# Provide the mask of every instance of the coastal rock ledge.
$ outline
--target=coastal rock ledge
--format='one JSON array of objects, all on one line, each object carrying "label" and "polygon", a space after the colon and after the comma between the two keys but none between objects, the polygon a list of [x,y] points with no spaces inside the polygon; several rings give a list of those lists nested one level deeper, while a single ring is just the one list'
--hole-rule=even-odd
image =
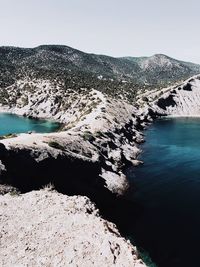
[{"label": "coastal rock ledge", "polygon": [[128,241],[121,237],[115,225],[101,218],[98,211],[95,206],[87,197],[77,196],[66,196],[46,188],[46,189],[38,191],[34,191],[21,195],[12,196],[10,193],[0,197],[0,262],[0,266],[5,267],[18,266],[23,267],[27,266],[32,267],[46,266],[50,267],[75,266],[87,267],[92,266],[97,266],[141,267],[146,265],[139,259],[136,248]]}]

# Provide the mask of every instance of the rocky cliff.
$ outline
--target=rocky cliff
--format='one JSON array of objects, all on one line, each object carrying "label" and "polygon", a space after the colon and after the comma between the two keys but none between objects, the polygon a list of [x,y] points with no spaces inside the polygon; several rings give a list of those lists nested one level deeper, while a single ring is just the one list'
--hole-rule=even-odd
[{"label": "rocky cliff", "polygon": [[196,75],[185,81],[174,86],[169,87],[161,90],[156,90],[150,93],[148,92],[140,96],[138,100],[139,104],[144,106],[146,109],[150,108],[155,114],[163,116],[173,116],[177,117],[181,116],[183,117],[192,116],[190,117],[200,116],[200,75]]},{"label": "rocky cliff", "polygon": [[0,236],[1,240],[0,247],[0,264],[2,267],[21,266],[49,266],[53,267],[76,266],[87,267],[92,266],[99,267],[97,266],[140,267],[145,266],[141,260],[139,260],[136,248],[132,246],[130,242],[121,237],[115,225],[101,218],[98,211],[88,198],[77,196],[70,197],[47,190],[33,191],[29,193],[17,196],[12,196],[8,194],[4,196],[0,196]]},{"label": "rocky cliff", "polygon": [[[51,93],[51,87],[43,88],[39,87],[37,91],[44,90],[39,95],[36,91],[27,93],[27,102],[21,106],[21,99],[26,94],[16,96],[16,91],[12,87],[8,89],[10,105],[1,105],[1,111],[12,112],[17,114],[39,118],[53,119],[62,123],[60,131],[48,134],[27,133],[18,135],[14,137],[2,139],[0,143],[0,175],[1,183],[12,185],[22,192],[27,192],[41,187],[51,182],[59,192],[70,195],[85,195],[97,203],[98,207],[112,219],[112,208],[118,209],[117,217],[122,216],[121,209],[129,209],[124,204],[123,208],[114,195],[123,195],[129,187],[124,171],[128,164],[137,164],[137,156],[140,151],[137,145],[144,140],[141,130],[150,118],[142,117],[134,107],[128,103],[118,99],[114,99],[96,90],[91,90],[84,95],[85,90],[80,90],[79,94],[73,93],[62,97],[63,103],[57,105],[57,95],[60,91]],[[127,241],[123,239],[123,244],[113,241],[111,235],[107,238],[103,232],[107,232],[106,228],[101,228],[94,216],[88,217],[84,204],[80,207],[81,215],[76,215],[74,209],[70,206],[68,212],[71,217],[61,211],[60,218],[56,212],[57,221],[52,219],[52,224],[42,230],[38,228],[36,213],[31,213],[29,217],[35,218],[30,228],[34,236],[46,236],[52,244],[51,250],[53,256],[49,258],[49,252],[46,251],[49,246],[45,240],[40,240],[34,251],[35,244],[33,238],[27,229],[21,230],[21,242],[17,237],[17,230],[8,240],[6,233],[1,237],[9,241],[2,248],[2,266],[9,266],[20,263],[34,266],[37,260],[37,266],[41,266],[43,261],[48,265],[50,260],[53,267],[59,263],[61,267],[67,264],[82,266],[99,266],[103,264],[107,266],[140,266],[144,264],[139,261],[135,248]],[[29,195],[23,195],[22,197],[11,199],[5,210],[19,200],[20,212],[24,214],[34,205],[29,202]],[[62,235],[65,230],[62,240],[59,233],[60,246],[54,246],[56,238],[51,238],[48,228],[58,224],[63,224]],[[7,214],[8,221],[3,217],[1,226],[10,232],[12,218]],[[31,192],[33,203],[40,202],[40,198],[49,198],[44,192],[44,197]],[[58,199],[62,199],[62,195],[54,194],[50,196],[52,203]],[[13,252],[14,248],[9,246],[10,240],[19,252],[16,256]],[[73,220],[73,225],[65,225],[62,220]],[[34,210],[42,214],[41,206],[45,203],[38,205]],[[21,215],[15,212],[15,220],[22,220]],[[47,225],[47,220],[45,216],[40,225]],[[75,197],[79,203],[83,202],[81,197]],[[67,110],[61,107],[69,102]],[[68,237],[68,231],[75,233]],[[13,98],[17,97],[17,102],[12,102]],[[22,240],[27,240],[26,247]],[[110,231],[115,231],[112,225]],[[90,229],[91,237],[87,235]],[[1,198],[8,199],[8,195]],[[13,257],[6,257],[12,253]],[[25,203],[31,204],[25,207]],[[46,208],[43,214],[47,214]],[[83,223],[87,220],[87,226]],[[38,252],[42,248],[41,253]]]},{"label": "rocky cliff", "polygon": [[[24,181],[20,177],[27,177],[27,173],[31,170],[30,178],[30,182],[26,179],[27,183],[34,185],[33,180],[38,181],[35,185],[40,186],[47,181],[54,181],[58,173],[70,183],[72,172],[76,179],[80,180],[79,173],[88,177],[84,183],[91,183],[93,188],[95,183],[107,187],[110,191],[121,195],[127,189],[128,185],[126,178],[124,174],[124,169],[127,164],[137,164],[137,156],[140,151],[136,145],[143,141],[143,136],[141,132],[146,122],[151,120],[150,116],[142,116],[135,107],[124,101],[109,97],[101,92],[94,90],[86,91],[82,89],[78,93],[76,92],[62,95],[62,90],[58,90],[57,93],[51,90],[51,85],[44,87],[39,84],[36,90],[27,92],[27,104],[21,105],[22,98],[26,94],[16,96],[17,92],[13,87],[7,89],[9,105],[1,105],[1,111],[12,112],[20,115],[40,118],[53,119],[62,123],[62,127],[59,132],[48,134],[21,134],[14,138],[7,138],[1,141],[1,161],[4,168],[2,172],[1,178],[4,183],[13,182],[14,178],[19,186],[24,186]],[[23,164],[24,168],[19,170],[16,166]],[[99,178],[89,179],[92,175]],[[57,102],[58,95],[62,101]],[[11,101],[13,98],[17,98],[16,102]],[[51,168],[46,168],[49,163]],[[98,183],[100,179],[104,183]],[[33,177],[44,177],[39,179]],[[72,164],[73,160],[77,164]],[[81,167],[76,169],[76,165]],[[20,185],[18,181],[23,181]],[[89,166],[84,168],[80,166]],[[46,169],[50,171],[44,171]]]}]

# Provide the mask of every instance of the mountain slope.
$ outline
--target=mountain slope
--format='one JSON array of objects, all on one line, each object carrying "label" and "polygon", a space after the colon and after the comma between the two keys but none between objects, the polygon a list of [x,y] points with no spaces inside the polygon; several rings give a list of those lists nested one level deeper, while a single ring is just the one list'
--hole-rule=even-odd
[{"label": "mountain slope", "polygon": [[137,58],[130,57],[116,58],[102,55],[98,55],[85,53],[67,46],[55,45],[44,45],[34,48],[0,47],[0,88],[8,86],[14,83],[17,79],[27,77],[42,78],[56,80],[65,80],[68,87],[91,87],[104,90],[111,91],[115,88],[127,90],[131,88],[135,90],[145,87],[150,88],[157,86],[164,86],[188,78],[193,75],[200,73],[200,65],[179,61],[163,55],[155,55],[149,58],[145,57]]},{"label": "mountain slope", "polygon": [[140,69],[140,74],[139,72],[140,80],[146,81],[146,83],[153,84],[166,84],[176,82],[183,79],[188,78],[194,74],[198,74],[200,70],[200,66],[197,64],[177,60],[162,54],[156,54],[150,57],[142,57],[138,58],[132,57],[126,57],[123,59],[127,59],[131,62],[135,62],[139,65]]},{"label": "mountain slope", "polygon": [[178,85],[167,88],[160,91],[151,92],[151,94],[146,93],[146,104],[151,107],[156,114],[167,115],[178,117],[180,116],[185,117],[200,117],[200,75],[196,75],[187,80],[182,83],[178,84]]}]

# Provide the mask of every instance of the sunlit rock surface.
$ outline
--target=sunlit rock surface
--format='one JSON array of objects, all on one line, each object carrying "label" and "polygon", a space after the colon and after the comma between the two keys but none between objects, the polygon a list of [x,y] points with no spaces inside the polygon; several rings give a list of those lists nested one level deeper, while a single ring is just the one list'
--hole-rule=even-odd
[{"label": "sunlit rock surface", "polygon": [[98,211],[87,197],[75,196],[69,197],[47,189],[39,191],[35,191],[22,195],[8,195],[0,196],[0,266],[4,267],[19,266],[50,266],[54,267],[75,266],[87,267],[92,266],[105,266],[109,267],[114,266],[123,267],[140,267],[145,266],[139,258],[136,249],[130,242],[121,237],[115,225],[101,218]]}]

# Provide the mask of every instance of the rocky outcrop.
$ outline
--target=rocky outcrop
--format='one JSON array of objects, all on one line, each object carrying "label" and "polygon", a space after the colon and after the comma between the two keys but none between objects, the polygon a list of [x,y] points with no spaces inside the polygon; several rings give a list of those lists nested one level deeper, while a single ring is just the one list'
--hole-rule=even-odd
[{"label": "rocky outcrop", "polygon": [[103,219],[99,216],[99,212],[87,197],[74,196],[70,197],[45,189],[47,190],[33,191],[29,193],[17,196],[12,196],[8,194],[4,196],[0,196],[0,236],[1,240],[0,247],[0,266],[4,267],[17,266],[56,266],[82,266],[80,267],[99,266],[140,267],[145,266],[138,256],[136,248],[127,240],[121,237],[115,225]]},{"label": "rocky outcrop", "polygon": [[[129,187],[129,183],[125,175],[125,169],[130,165],[136,165],[141,162],[136,159],[140,151],[137,145],[144,141],[142,131],[147,124],[152,121],[150,113],[142,112],[123,100],[112,98],[96,90],[86,90],[82,89],[78,92],[63,92],[60,88],[54,87],[42,80],[38,88],[33,83],[18,81],[16,85],[24,94],[18,93],[14,85],[6,89],[9,96],[7,103],[1,107],[1,111],[6,111],[29,117],[52,119],[62,123],[62,127],[57,133],[41,134],[34,133],[26,134],[20,134],[16,137],[1,139],[0,144],[0,184],[9,184],[24,193],[41,187],[51,182],[59,192],[69,195],[83,195],[88,197],[97,204],[104,216],[119,224],[120,230],[124,230],[126,226],[130,226],[128,213],[132,210],[132,204],[118,196],[124,195]],[[107,254],[104,266],[137,266],[137,261],[132,250],[130,260],[122,262],[120,257],[127,258],[126,254],[122,253],[120,248],[108,242],[109,246],[105,244],[106,237],[102,236],[102,247],[114,254],[114,259]],[[78,266],[91,266],[87,259],[79,261],[82,257],[77,253],[76,248],[80,249],[81,253],[91,255],[90,259],[97,258],[92,265],[97,266],[102,265],[101,255],[92,256],[93,249],[88,241],[83,248],[81,244],[77,245],[73,253],[74,257],[69,259],[72,265],[78,261]],[[92,221],[90,229],[91,235],[101,235],[101,228],[96,229]],[[19,243],[16,248],[21,252],[21,244]],[[75,219],[73,207],[69,209]],[[87,211],[83,208],[81,212],[87,216]],[[58,257],[54,257],[54,262],[60,260],[58,253]],[[37,219],[37,213],[29,215]],[[95,250],[101,251],[99,244]],[[80,229],[84,231],[84,227],[81,223]],[[39,205],[38,209],[42,214],[42,210]],[[54,194],[51,199],[58,198]],[[37,199],[37,193],[32,197]],[[48,249],[44,244],[43,250]],[[46,217],[43,224],[47,223]],[[24,260],[29,259],[25,255]],[[15,215],[20,218],[20,214]]]},{"label": "rocky outcrop", "polygon": [[61,189],[67,193],[82,194],[88,195],[90,191],[96,188],[104,188],[104,181],[99,175],[101,171],[101,167],[98,161],[96,161],[89,157],[73,154],[74,153],[58,149],[53,149],[46,147],[12,147],[8,149],[2,144],[0,145],[1,171],[1,183],[13,185],[18,188],[22,192],[26,192],[31,190],[40,188],[51,181],[56,187]]},{"label": "rocky outcrop", "polygon": [[[74,124],[66,123],[60,132],[45,134],[21,134],[16,137],[3,139],[0,143],[0,183],[12,185],[16,188],[7,190],[12,195],[18,194],[18,189],[24,193],[41,187],[51,182],[59,192],[69,195],[86,195],[96,203],[104,216],[118,223],[122,216],[127,219],[119,226],[123,231],[128,221],[129,206],[132,204],[115,197],[124,194],[129,186],[127,179],[124,173],[125,167],[130,164],[137,164],[137,156],[140,151],[136,145],[144,141],[141,131],[149,119],[145,116],[136,116],[136,109],[127,103],[116,100],[108,99],[102,95],[102,103],[87,115],[83,120],[79,120]],[[132,245],[120,236],[114,225],[107,222],[96,216],[96,210],[91,209],[88,198],[70,197],[55,193],[34,192],[14,198],[7,195],[3,197],[7,212],[3,211],[6,217],[0,216],[2,226],[5,231],[2,235],[3,245],[0,251],[0,259],[3,266],[12,266],[12,264],[27,264],[31,266],[46,264],[52,266],[64,266],[68,265],[87,266],[144,266],[138,258],[136,250]],[[13,232],[9,229],[11,222],[18,226],[18,220],[23,222],[23,226],[16,227],[17,231]],[[33,222],[28,225],[29,232],[26,227],[26,217],[29,223],[31,218],[35,218]],[[50,228],[57,230],[57,235],[49,232]],[[12,207],[15,207],[15,221],[12,216]],[[58,227],[61,223],[64,227],[60,234]],[[16,235],[20,230],[21,235],[19,240]],[[54,214],[47,212],[53,212],[54,208],[59,211]],[[22,219],[22,214],[26,214],[25,222]],[[12,239],[7,235],[7,231],[11,232]],[[11,254],[15,256],[9,258],[5,255]],[[52,211],[47,211],[47,206],[51,207]],[[16,248],[18,252],[17,256],[13,252]],[[59,206],[53,206],[58,200]],[[45,240],[50,240],[50,247]],[[2,193],[7,191],[2,187]],[[44,210],[44,218],[41,217]],[[37,218],[42,219],[39,223]],[[65,210],[65,215],[61,212]],[[76,205],[80,205],[77,209]]]},{"label": "rocky outcrop", "polygon": [[[151,93],[146,93],[145,96],[147,99],[147,103],[145,103],[146,107],[150,108],[156,114],[161,116],[165,115],[178,117],[179,116],[185,117],[189,116],[193,117],[200,116],[200,74],[189,79],[182,83],[178,84],[175,86],[160,90],[155,91]],[[139,100],[141,104],[141,97]]]},{"label": "rocky outcrop", "polygon": [[[131,164],[137,164],[137,157],[140,151],[136,144],[143,142],[143,137],[141,130],[148,121],[146,116],[137,115],[137,110],[131,105],[123,101],[109,98],[101,93],[94,90],[93,95],[97,96],[92,101],[96,103],[96,98],[101,100],[90,112],[85,115],[83,119],[75,117],[76,121],[66,112],[62,111],[63,116],[60,116],[61,108],[55,114],[55,110],[46,109],[47,113],[43,114],[48,118],[51,117],[65,123],[60,131],[56,133],[44,134],[22,134],[14,138],[7,138],[1,141],[1,152],[0,159],[4,167],[0,176],[1,181],[18,187],[25,191],[38,188],[51,181],[59,187],[67,188],[66,193],[80,193],[88,195],[86,192],[93,191],[96,185],[104,190],[106,188],[116,194],[124,194],[128,187],[128,182],[124,172],[125,168]],[[6,107],[2,107],[9,111],[26,116],[37,116],[37,111],[42,107],[38,104],[35,110],[32,104],[33,100],[25,107],[13,106],[12,108]],[[81,97],[77,95],[77,100],[80,104],[71,107],[71,113],[80,115],[82,111],[80,107],[85,102],[81,102]],[[20,169],[18,166],[24,166]]]}]

